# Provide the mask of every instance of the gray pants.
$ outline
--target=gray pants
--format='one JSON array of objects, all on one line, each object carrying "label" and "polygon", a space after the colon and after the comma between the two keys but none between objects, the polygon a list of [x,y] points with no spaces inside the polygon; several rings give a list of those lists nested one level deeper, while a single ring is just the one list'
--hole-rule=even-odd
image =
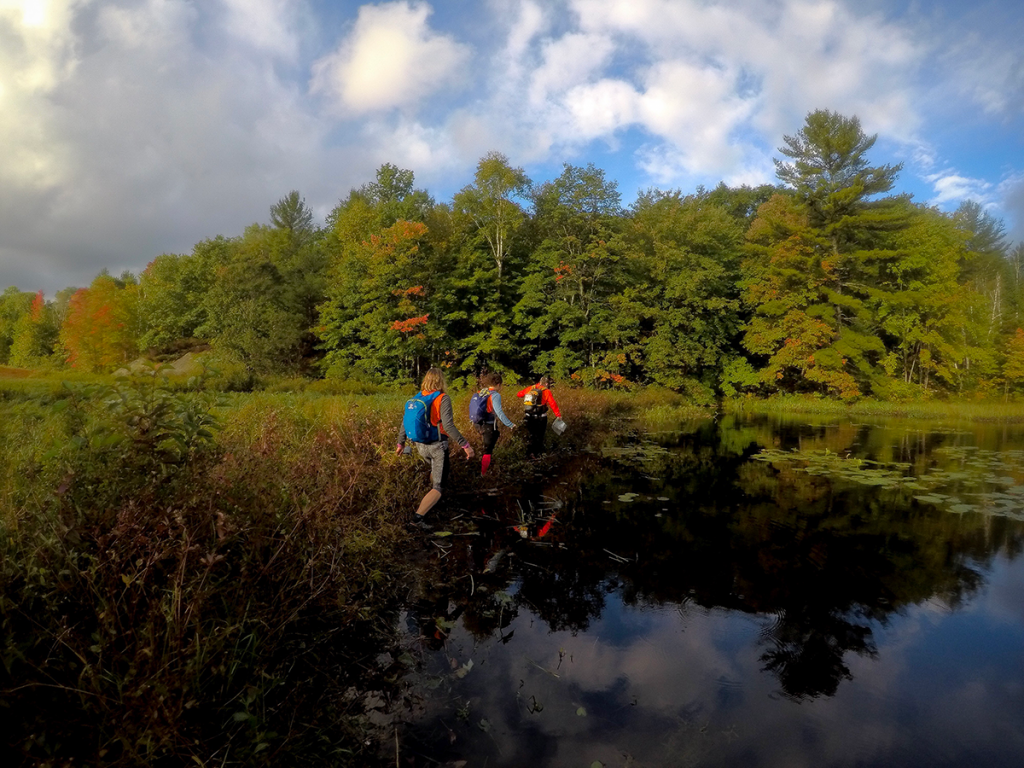
[{"label": "gray pants", "polygon": [[450,469],[449,450],[449,443],[446,439],[430,444],[414,443],[419,456],[425,460],[430,462],[432,487],[435,491],[442,492],[447,484]]}]

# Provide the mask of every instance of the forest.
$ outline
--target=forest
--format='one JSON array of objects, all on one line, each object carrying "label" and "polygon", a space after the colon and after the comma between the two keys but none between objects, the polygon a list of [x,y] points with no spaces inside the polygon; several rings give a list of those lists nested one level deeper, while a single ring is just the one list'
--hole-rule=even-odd
[{"label": "forest", "polygon": [[139,275],[99,273],[88,287],[66,287],[51,299],[11,286],[0,297],[0,364],[23,368],[110,372],[142,356],[161,360],[188,350],[208,350],[243,367],[251,377],[282,375],[375,382],[411,382],[432,365],[442,366],[457,384],[486,368],[521,378],[544,372],[562,383],[625,389],[656,383],[706,405],[721,397],[799,393],[851,400],[863,397],[903,401],[945,396],[1008,397],[1024,384],[1024,243],[1009,243],[1003,222],[972,200],[947,213],[895,191],[901,165],[872,165],[869,155],[877,137],[865,134],[858,118],[821,110],[810,113],[797,134],[785,136],[775,185],[643,191],[625,208],[617,184],[595,165],[565,165],[558,178],[536,183],[498,151],[481,158],[472,181],[444,203],[415,186],[414,172],[385,163],[372,181],[350,191],[319,227],[299,191],[291,191],[270,208],[269,222],[251,224],[241,235],[212,237],[194,245],[191,253],[158,255]]}]

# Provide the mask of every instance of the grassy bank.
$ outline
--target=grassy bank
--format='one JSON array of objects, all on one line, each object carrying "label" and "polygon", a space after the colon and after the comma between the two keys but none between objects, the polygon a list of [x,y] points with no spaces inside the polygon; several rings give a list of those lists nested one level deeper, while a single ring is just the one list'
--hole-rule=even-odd
[{"label": "grassy bank", "polygon": [[944,420],[1007,422],[1024,422],[1024,401],[935,400],[931,401],[900,403],[870,400],[862,400],[851,403],[830,399],[810,397],[788,396],[763,399],[749,398],[726,400],[723,405],[725,411],[733,413],[769,414],[797,413],[829,415],[839,417],[887,417]]},{"label": "grassy bank", "polygon": [[[104,381],[71,384],[20,377],[4,380],[0,411],[0,703],[5,709],[0,738],[11,760],[41,764],[250,764],[259,762],[370,765],[361,694],[388,685],[372,660],[392,642],[409,533],[403,523],[429,485],[423,464],[393,454],[405,392],[331,394],[294,385],[252,395],[196,390],[151,378],[116,384]],[[570,429],[558,440],[549,433],[553,462],[652,417],[666,423],[700,413],[667,392],[613,393],[555,391]],[[524,464],[522,437],[514,433],[502,436],[489,484],[518,473]],[[462,494],[485,490],[478,464],[454,456],[452,485]],[[457,424],[464,426],[469,393],[454,394]],[[507,411],[518,422],[522,402],[506,395]]]}]

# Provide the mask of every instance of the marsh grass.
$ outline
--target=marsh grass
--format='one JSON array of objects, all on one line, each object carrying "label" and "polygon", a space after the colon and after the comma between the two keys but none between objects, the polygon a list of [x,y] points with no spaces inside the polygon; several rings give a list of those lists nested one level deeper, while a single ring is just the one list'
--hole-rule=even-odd
[{"label": "marsh grass", "polygon": [[859,417],[888,417],[964,421],[1024,422],[1024,402],[1018,401],[1007,402],[968,400],[936,400],[900,403],[870,400],[863,400],[848,404],[836,400],[821,398],[789,396],[764,399],[746,398],[725,401],[724,408],[727,412],[761,414],[796,413]]}]

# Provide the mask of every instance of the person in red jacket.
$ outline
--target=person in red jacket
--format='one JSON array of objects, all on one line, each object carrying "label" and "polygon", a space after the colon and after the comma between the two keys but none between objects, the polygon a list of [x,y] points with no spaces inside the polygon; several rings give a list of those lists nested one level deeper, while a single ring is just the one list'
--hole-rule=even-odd
[{"label": "person in red jacket", "polygon": [[534,456],[543,452],[545,434],[547,427],[547,412],[550,407],[556,418],[561,418],[560,410],[550,390],[551,381],[548,376],[543,376],[537,383],[527,386],[517,393],[517,397],[524,399],[524,415],[523,424],[527,429],[529,436],[527,451],[527,456]]}]

